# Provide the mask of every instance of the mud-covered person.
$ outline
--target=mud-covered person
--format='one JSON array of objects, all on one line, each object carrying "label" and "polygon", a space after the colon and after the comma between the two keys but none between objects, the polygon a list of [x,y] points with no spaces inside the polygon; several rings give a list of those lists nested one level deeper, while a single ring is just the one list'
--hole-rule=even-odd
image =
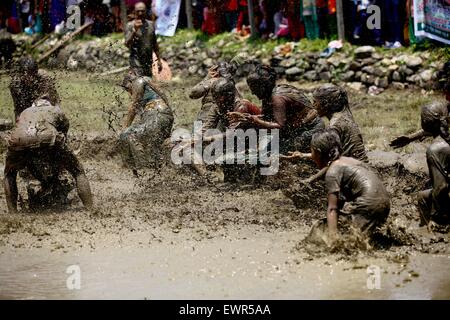
[{"label": "mud-covered person", "polygon": [[[225,62],[221,62],[216,65],[211,67],[208,71],[207,77],[192,88],[188,96],[192,99],[202,99],[201,101],[202,105],[201,109],[197,115],[196,121],[205,121],[210,109],[215,105],[211,90],[213,85],[218,79],[223,78],[227,79],[232,80],[235,72],[235,65]],[[236,95],[240,96],[239,91]]]},{"label": "mud-covered person", "polygon": [[338,238],[338,219],[340,215],[345,216],[350,219],[352,226],[363,233],[369,235],[378,226],[382,225],[386,220],[390,211],[390,198],[380,178],[364,163],[353,158],[341,156],[342,148],[339,137],[335,130],[327,129],[313,135],[311,143],[311,148],[312,158],[319,168],[329,167],[326,173],[325,182],[328,194],[327,224],[331,243]]},{"label": "mud-covered person", "polygon": [[[361,161],[368,162],[367,154],[365,148],[361,132],[359,127],[354,118],[349,106],[347,91],[342,87],[331,84],[326,84],[313,91],[313,104],[319,116],[328,118],[329,122],[328,128],[335,131],[339,136],[342,146],[343,154]],[[304,154],[296,152],[292,153],[293,157],[302,157],[306,158],[310,157],[310,154]]]},{"label": "mud-covered person", "polygon": [[[438,80],[439,86],[443,91],[449,115],[450,113],[450,61],[447,61],[444,65],[443,69],[438,73]],[[415,141],[421,141],[428,137],[431,137],[431,134],[422,129],[409,135],[404,135],[397,137],[390,142],[390,146],[394,148],[400,148],[405,146]]]},{"label": "mud-covered person", "polygon": [[[41,184],[41,194],[43,195],[49,192],[57,192],[59,174],[64,170],[68,171],[74,178],[79,196],[85,207],[89,210],[93,209],[93,201],[89,183],[82,165],[66,143],[66,138],[69,127],[69,122],[59,105],[53,105],[50,98],[44,95],[33,103],[33,105],[22,112],[17,120],[17,125],[11,133],[9,138],[4,173],[4,184],[7,206],[10,213],[17,212],[18,189],[16,180],[19,170],[27,169]],[[47,166],[51,167],[50,174],[44,175],[42,169]]]},{"label": "mud-covered person", "polygon": [[15,119],[17,120],[22,111],[32,106],[33,102],[40,97],[45,95],[52,105],[58,105],[60,102],[60,98],[56,88],[55,80],[45,72],[43,70],[39,70],[37,62],[32,57],[23,57],[18,60],[13,72],[11,82],[9,86],[14,105],[14,109]]},{"label": "mud-covered person", "polygon": [[325,127],[323,120],[318,116],[317,111],[313,108],[312,104],[303,91],[293,86],[284,84],[276,85],[276,73],[270,66],[258,65],[255,70],[248,75],[247,82],[251,90],[262,102],[262,117],[252,116],[245,120],[254,127],[265,129],[280,129],[280,152],[285,153],[292,151],[310,152],[310,143],[312,135]]},{"label": "mud-covered person", "polygon": [[155,27],[152,21],[146,19],[147,10],[146,5],[142,2],[135,3],[134,11],[135,19],[127,24],[125,30],[125,45],[129,48],[130,52],[129,62],[131,70],[140,75],[152,77],[153,52],[155,53],[158,63],[158,70],[162,71],[163,66],[160,57],[159,47],[157,42],[157,38],[155,32]]},{"label": "mud-covered person", "polygon": [[421,221],[421,225],[427,225],[431,230],[437,222],[437,224],[450,224],[450,206],[449,185],[450,179],[449,175],[450,169],[450,140],[448,120],[448,110],[445,102],[434,102],[424,106],[421,111],[421,125],[423,130],[432,135],[433,140],[426,152],[427,161],[432,188],[418,193],[418,205]]},{"label": "mud-covered person", "polygon": [[[227,134],[227,129],[245,129],[249,127],[244,118],[251,116],[257,116],[261,114],[261,110],[249,101],[241,97],[235,86],[234,81],[229,78],[221,77],[212,84],[211,93],[213,99],[213,103],[204,117],[202,129],[203,141],[207,143],[220,138],[226,138]],[[204,165],[194,165],[194,167],[199,174],[204,176],[208,174]],[[224,179],[227,180],[230,176],[226,174]],[[216,130],[216,134],[211,134],[212,130]],[[196,153],[194,156],[200,157]],[[221,132],[220,135],[217,131]]]},{"label": "mud-covered person", "polygon": [[[163,144],[171,135],[174,118],[172,110],[164,94],[151,81],[150,77],[138,76],[133,72],[129,72],[125,77],[121,85],[131,95],[131,102],[123,128],[124,129],[119,138],[124,162],[132,169],[134,174],[137,175],[137,170],[145,167],[152,168],[159,166],[161,162]],[[135,121],[136,116],[139,118]]]}]

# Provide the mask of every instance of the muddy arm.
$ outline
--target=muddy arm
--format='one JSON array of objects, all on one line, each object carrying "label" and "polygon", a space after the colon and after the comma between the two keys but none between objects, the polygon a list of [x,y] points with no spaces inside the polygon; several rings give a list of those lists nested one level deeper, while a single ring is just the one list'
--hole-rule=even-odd
[{"label": "muddy arm", "polygon": [[4,187],[6,199],[8,210],[10,214],[15,213],[17,213],[17,206],[18,192],[16,179],[17,177],[17,170],[8,170],[8,172],[7,173],[5,169]]},{"label": "muddy arm", "polygon": [[126,45],[129,49],[131,47],[136,37],[137,33],[132,23],[128,23],[125,30],[125,47]]},{"label": "muddy arm", "polygon": [[84,172],[77,175],[79,176],[74,177],[76,182],[77,190],[79,196],[83,204],[88,210],[92,210],[93,208],[93,200],[89,182]]},{"label": "muddy arm", "polygon": [[129,107],[128,114],[126,120],[124,124],[124,130],[132,124],[140,106],[140,104],[144,95],[145,88],[144,83],[145,82],[140,79],[138,80],[133,82],[132,87],[132,98],[131,96],[132,101]]},{"label": "muddy arm", "polygon": [[398,148],[403,147],[414,141],[423,139],[424,138],[428,136],[430,136],[431,135],[423,130],[420,130],[412,134],[400,136],[394,139],[390,142],[390,146],[394,148]]},{"label": "muddy arm", "polygon": [[338,214],[338,195],[335,193],[330,193],[328,196],[327,220],[328,229],[330,234],[330,238],[332,239],[337,236],[338,228],[337,230]]},{"label": "muddy arm", "polygon": [[308,184],[320,179],[322,179],[325,175],[328,169],[328,167],[324,167],[317,173],[308,178],[309,179],[302,180],[303,183],[308,183]]}]

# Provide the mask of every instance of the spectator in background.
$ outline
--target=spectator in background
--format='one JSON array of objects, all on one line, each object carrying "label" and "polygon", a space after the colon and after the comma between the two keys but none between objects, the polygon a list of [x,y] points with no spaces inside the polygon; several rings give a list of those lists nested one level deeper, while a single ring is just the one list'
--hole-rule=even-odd
[{"label": "spectator in background", "polygon": [[231,31],[236,28],[239,15],[239,0],[227,0],[225,6],[225,15],[226,27],[226,31]]},{"label": "spectator in background", "polygon": [[204,0],[192,0],[193,14],[193,20],[194,28],[197,29],[201,29],[201,27],[203,23],[203,12],[205,5]]},{"label": "spectator in background", "polygon": [[304,37],[304,28],[301,24],[300,19],[300,0],[288,0],[287,3],[287,14],[289,29],[290,38],[295,41],[301,40],[299,39],[303,37]]},{"label": "spectator in background", "polygon": [[237,31],[240,32],[242,31],[244,25],[247,26],[249,25],[248,12],[248,4],[247,0],[239,0],[239,15],[237,25]]},{"label": "spectator in background", "polygon": [[110,2],[112,23],[114,32],[121,32],[123,31],[123,27],[121,19],[121,11],[120,0],[111,0]]},{"label": "spectator in background", "polygon": [[24,29],[30,26],[30,17],[32,14],[34,10],[34,6],[31,2],[30,0],[20,0],[20,16],[22,27],[22,29]]},{"label": "spectator in background", "polygon": [[306,36],[309,39],[317,39],[319,36],[319,27],[317,19],[317,14],[316,9],[315,0],[302,0],[300,4],[301,4],[301,15],[304,23]]},{"label": "spectator in background", "polygon": [[202,26],[202,31],[208,35],[212,35],[217,34],[221,32],[221,23],[222,19],[221,18],[222,0],[207,0],[207,7],[204,8],[203,17],[204,18]]},{"label": "spectator in background", "polygon": [[383,13],[382,18],[384,18],[383,25],[384,26],[383,31],[385,42],[385,47],[388,48],[393,49],[402,47],[401,41],[402,43],[403,24],[402,20],[401,13],[405,6],[403,0],[381,0],[382,7],[381,9]]},{"label": "spectator in background", "polygon": [[353,37],[355,44],[363,45],[366,44],[371,44],[382,45],[381,34],[380,29],[373,29],[371,30],[367,28],[367,20],[369,16],[367,11],[368,7],[375,4],[375,0],[355,0],[356,4],[355,9],[355,25],[352,38]]},{"label": "spectator in background", "polygon": [[274,38],[289,36],[289,29],[287,17],[287,5],[286,1],[281,1],[279,5],[279,10],[275,13],[274,18]]}]

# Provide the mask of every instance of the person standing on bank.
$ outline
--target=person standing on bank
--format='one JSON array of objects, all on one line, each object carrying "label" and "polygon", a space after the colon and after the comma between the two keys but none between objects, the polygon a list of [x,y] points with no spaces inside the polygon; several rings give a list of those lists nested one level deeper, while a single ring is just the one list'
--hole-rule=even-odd
[{"label": "person standing on bank", "polygon": [[127,24],[125,31],[125,44],[130,50],[130,68],[138,74],[138,75],[152,77],[153,52],[155,53],[158,63],[158,70],[161,71],[163,67],[161,62],[159,48],[155,32],[155,27],[152,21],[146,19],[146,5],[142,2],[138,2],[135,6],[134,11],[135,15],[135,19]]}]

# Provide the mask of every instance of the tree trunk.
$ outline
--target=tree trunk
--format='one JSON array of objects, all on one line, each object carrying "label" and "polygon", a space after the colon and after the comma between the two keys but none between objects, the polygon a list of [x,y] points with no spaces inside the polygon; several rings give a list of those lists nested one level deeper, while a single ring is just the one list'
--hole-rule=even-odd
[{"label": "tree trunk", "polygon": [[342,0],[336,0],[336,6],[337,22],[338,38],[343,41],[345,40],[345,31],[344,24],[343,5]]},{"label": "tree trunk", "polygon": [[192,6],[192,0],[185,0],[185,7],[187,19],[187,25],[188,29],[193,29],[193,23]]},{"label": "tree trunk", "polygon": [[249,20],[251,31],[251,37],[254,38],[257,36],[257,32],[255,24],[254,13],[254,7],[253,0],[248,0],[248,8]]}]

